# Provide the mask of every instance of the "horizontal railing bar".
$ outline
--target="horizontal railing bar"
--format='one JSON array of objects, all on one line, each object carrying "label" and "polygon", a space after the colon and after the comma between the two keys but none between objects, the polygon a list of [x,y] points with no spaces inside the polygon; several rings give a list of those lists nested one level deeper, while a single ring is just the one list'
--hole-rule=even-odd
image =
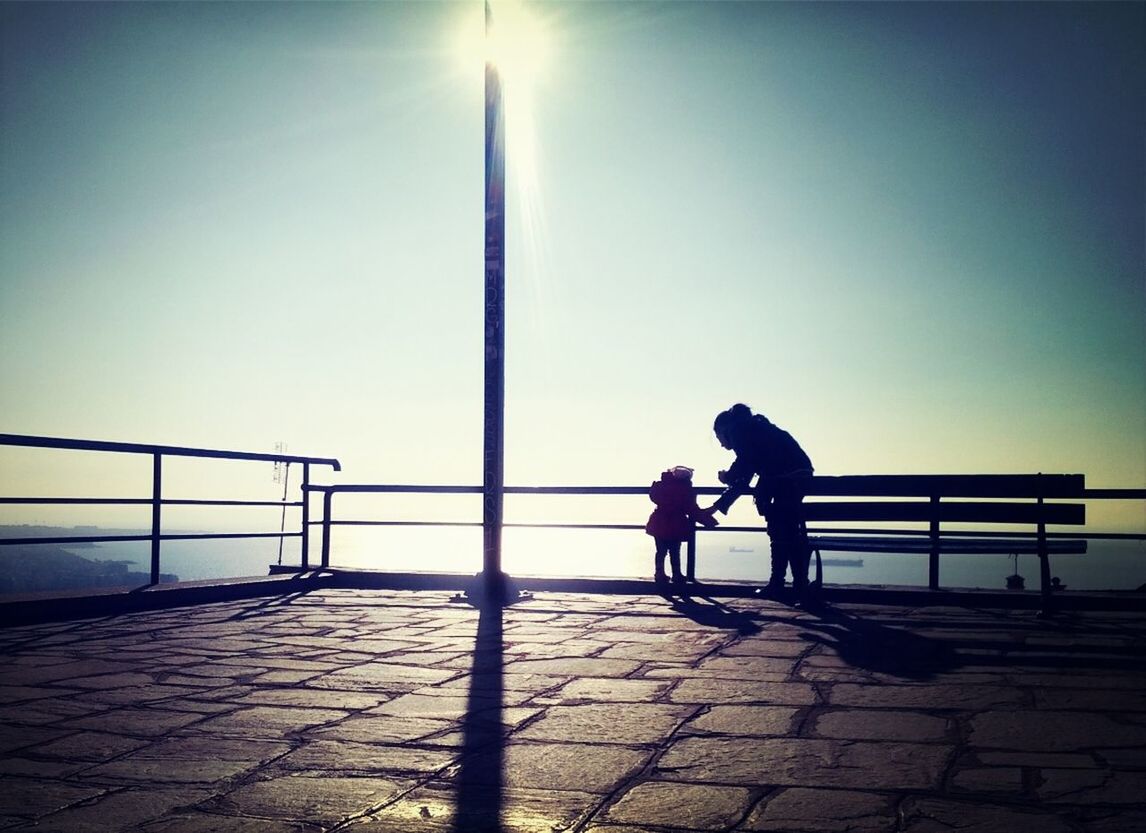
[{"label": "horizontal railing bar", "polygon": [[[11,545],[33,545],[119,542],[152,541],[154,536],[148,535],[110,536],[81,536],[0,538],[0,546]],[[228,539],[233,538],[280,538],[301,537],[302,532],[273,532],[269,533],[202,533],[168,534],[160,535],[159,540]]]},{"label": "horizontal railing bar", "polygon": [[165,499],[160,502],[164,505],[184,505],[189,506],[193,505],[212,506],[262,506],[285,507],[300,507],[304,504],[300,501],[285,502],[281,501],[252,501],[230,500],[205,500],[183,499]]},{"label": "horizontal railing bar", "polygon": [[342,493],[423,493],[446,494],[481,494],[484,488],[480,486],[450,486],[428,485],[403,485],[345,484],[333,485],[309,484],[304,487],[306,491],[317,492]]},{"label": "horizontal railing bar", "polygon": [[302,532],[287,532],[250,533],[198,533],[176,534],[167,534],[160,536],[160,540],[238,539],[253,538],[280,538],[301,537]]},{"label": "horizontal railing bar", "polygon": [[0,497],[0,504],[19,505],[133,505],[152,504],[152,500],[139,498],[86,498],[64,497]]},{"label": "horizontal railing bar", "polygon": [[[0,497],[0,504],[19,505],[153,505],[154,500],[141,498],[77,498],[71,497],[49,498],[32,498]],[[163,505],[249,506],[300,507],[304,504],[300,501],[285,502],[279,501],[198,500],[186,499],[164,499],[159,502]]]},{"label": "horizontal railing bar", "polygon": [[153,537],[149,534],[144,535],[114,536],[74,536],[52,537],[26,537],[0,538],[0,546],[26,544],[30,545],[41,544],[66,544],[112,542],[147,541],[151,541]]},{"label": "horizontal railing bar", "polygon": [[328,465],[336,471],[341,471],[341,465],[337,459],[266,453],[244,452],[160,445],[71,439],[10,434],[0,434],[0,445],[25,447],[129,453],[223,459]]},{"label": "horizontal railing bar", "polygon": [[[455,527],[482,527],[482,522],[440,521],[399,521],[331,520],[329,526],[432,526]],[[324,522],[320,520],[312,520],[307,523],[311,526],[322,526]]]}]

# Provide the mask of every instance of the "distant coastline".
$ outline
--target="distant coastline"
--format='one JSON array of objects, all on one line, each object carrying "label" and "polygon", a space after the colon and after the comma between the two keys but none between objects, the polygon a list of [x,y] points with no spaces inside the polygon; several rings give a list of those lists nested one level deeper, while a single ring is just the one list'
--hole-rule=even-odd
[{"label": "distant coastline", "polygon": [[[33,544],[24,543],[0,546],[0,594],[13,594],[57,591],[61,590],[136,587],[151,583],[150,572],[129,569],[136,561],[119,559],[103,560],[86,557],[69,551],[73,549],[96,549],[96,543],[82,541],[73,543]],[[80,537],[99,535],[146,535],[146,530],[107,529],[91,526],[59,527],[39,525],[0,525],[0,539],[47,537],[51,538]],[[160,574],[161,582],[174,582],[180,580],[176,574]]]}]

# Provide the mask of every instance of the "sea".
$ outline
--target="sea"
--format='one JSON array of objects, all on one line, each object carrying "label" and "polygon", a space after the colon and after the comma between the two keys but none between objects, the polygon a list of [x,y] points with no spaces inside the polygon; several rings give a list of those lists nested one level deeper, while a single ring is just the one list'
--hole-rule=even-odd
[{"label": "sea", "polygon": [[[503,530],[502,567],[509,575],[648,578],[653,574],[653,540],[639,530],[558,529],[528,527]],[[331,566],[384,571],[478,573],[482,565],[482,535],[480,527],[334,527],[331,540]],[[234,539],[163,541],[160,570],[187,581],[267,575],[272,564],[300,566],[300,538]],[[1070,590],[1134,590],[1146,584],[1146,542],[1139,540],[1091,540],[1086,554],[1052,554],[1050,571]],[[700,532],[697,540],[696,575],[699,580],[765,581],[769,571],[769,546],[764,533]],[[825,584],[927,586],[928,556],[897,553],[835,553],[823,551]],[[1039,587],[1038,558],[1034,555],[951,555],[940,559],[940,582],[943,587],[1003,589],[1012,573],[1023,577],[1028,590]],[[111,542],[73,551],[89,559],[134,561],[132,569],[149,570],[150,546],[149,542]],[[310,541],[310,567],[319,564],[320,541],[316,530]]]}]

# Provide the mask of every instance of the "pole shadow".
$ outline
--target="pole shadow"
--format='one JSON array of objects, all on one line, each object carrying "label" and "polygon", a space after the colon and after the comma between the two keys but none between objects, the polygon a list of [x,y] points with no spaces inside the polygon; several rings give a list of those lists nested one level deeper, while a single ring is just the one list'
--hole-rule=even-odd
[{"label": "pole shadow", "polygon": [[456,808],[453,829],[457,833],[500,833],[504,794],[505,736],[503,724],[504,675],[503,609],[501,599],[487,599],[479,601],[479,618],[474,650],[466,712],[462,726],[462,752],[457,779]]}]

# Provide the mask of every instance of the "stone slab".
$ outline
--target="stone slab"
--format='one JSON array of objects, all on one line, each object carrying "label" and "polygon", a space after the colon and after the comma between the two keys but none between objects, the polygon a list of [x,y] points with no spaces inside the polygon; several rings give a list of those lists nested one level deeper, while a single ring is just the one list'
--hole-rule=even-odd
[{"label": "stone slab", "polygon": [[806,786],[831,786],[852,789],[928,790],[938,788],[951,750],[943,745],[862,742],[793,738],[762,738],[686,737],[674,743],[656,765],[658,777],[668,780],[748,785]]},{"label": "stone slab", "polygon": [[683,784],[658,781],[649,781],[637,785],[626,791],[605,811],[603,819],[610,822],[671,826],[697,830],[725,830],[742,819],[753,801],[753,792],[745,788]]}]

